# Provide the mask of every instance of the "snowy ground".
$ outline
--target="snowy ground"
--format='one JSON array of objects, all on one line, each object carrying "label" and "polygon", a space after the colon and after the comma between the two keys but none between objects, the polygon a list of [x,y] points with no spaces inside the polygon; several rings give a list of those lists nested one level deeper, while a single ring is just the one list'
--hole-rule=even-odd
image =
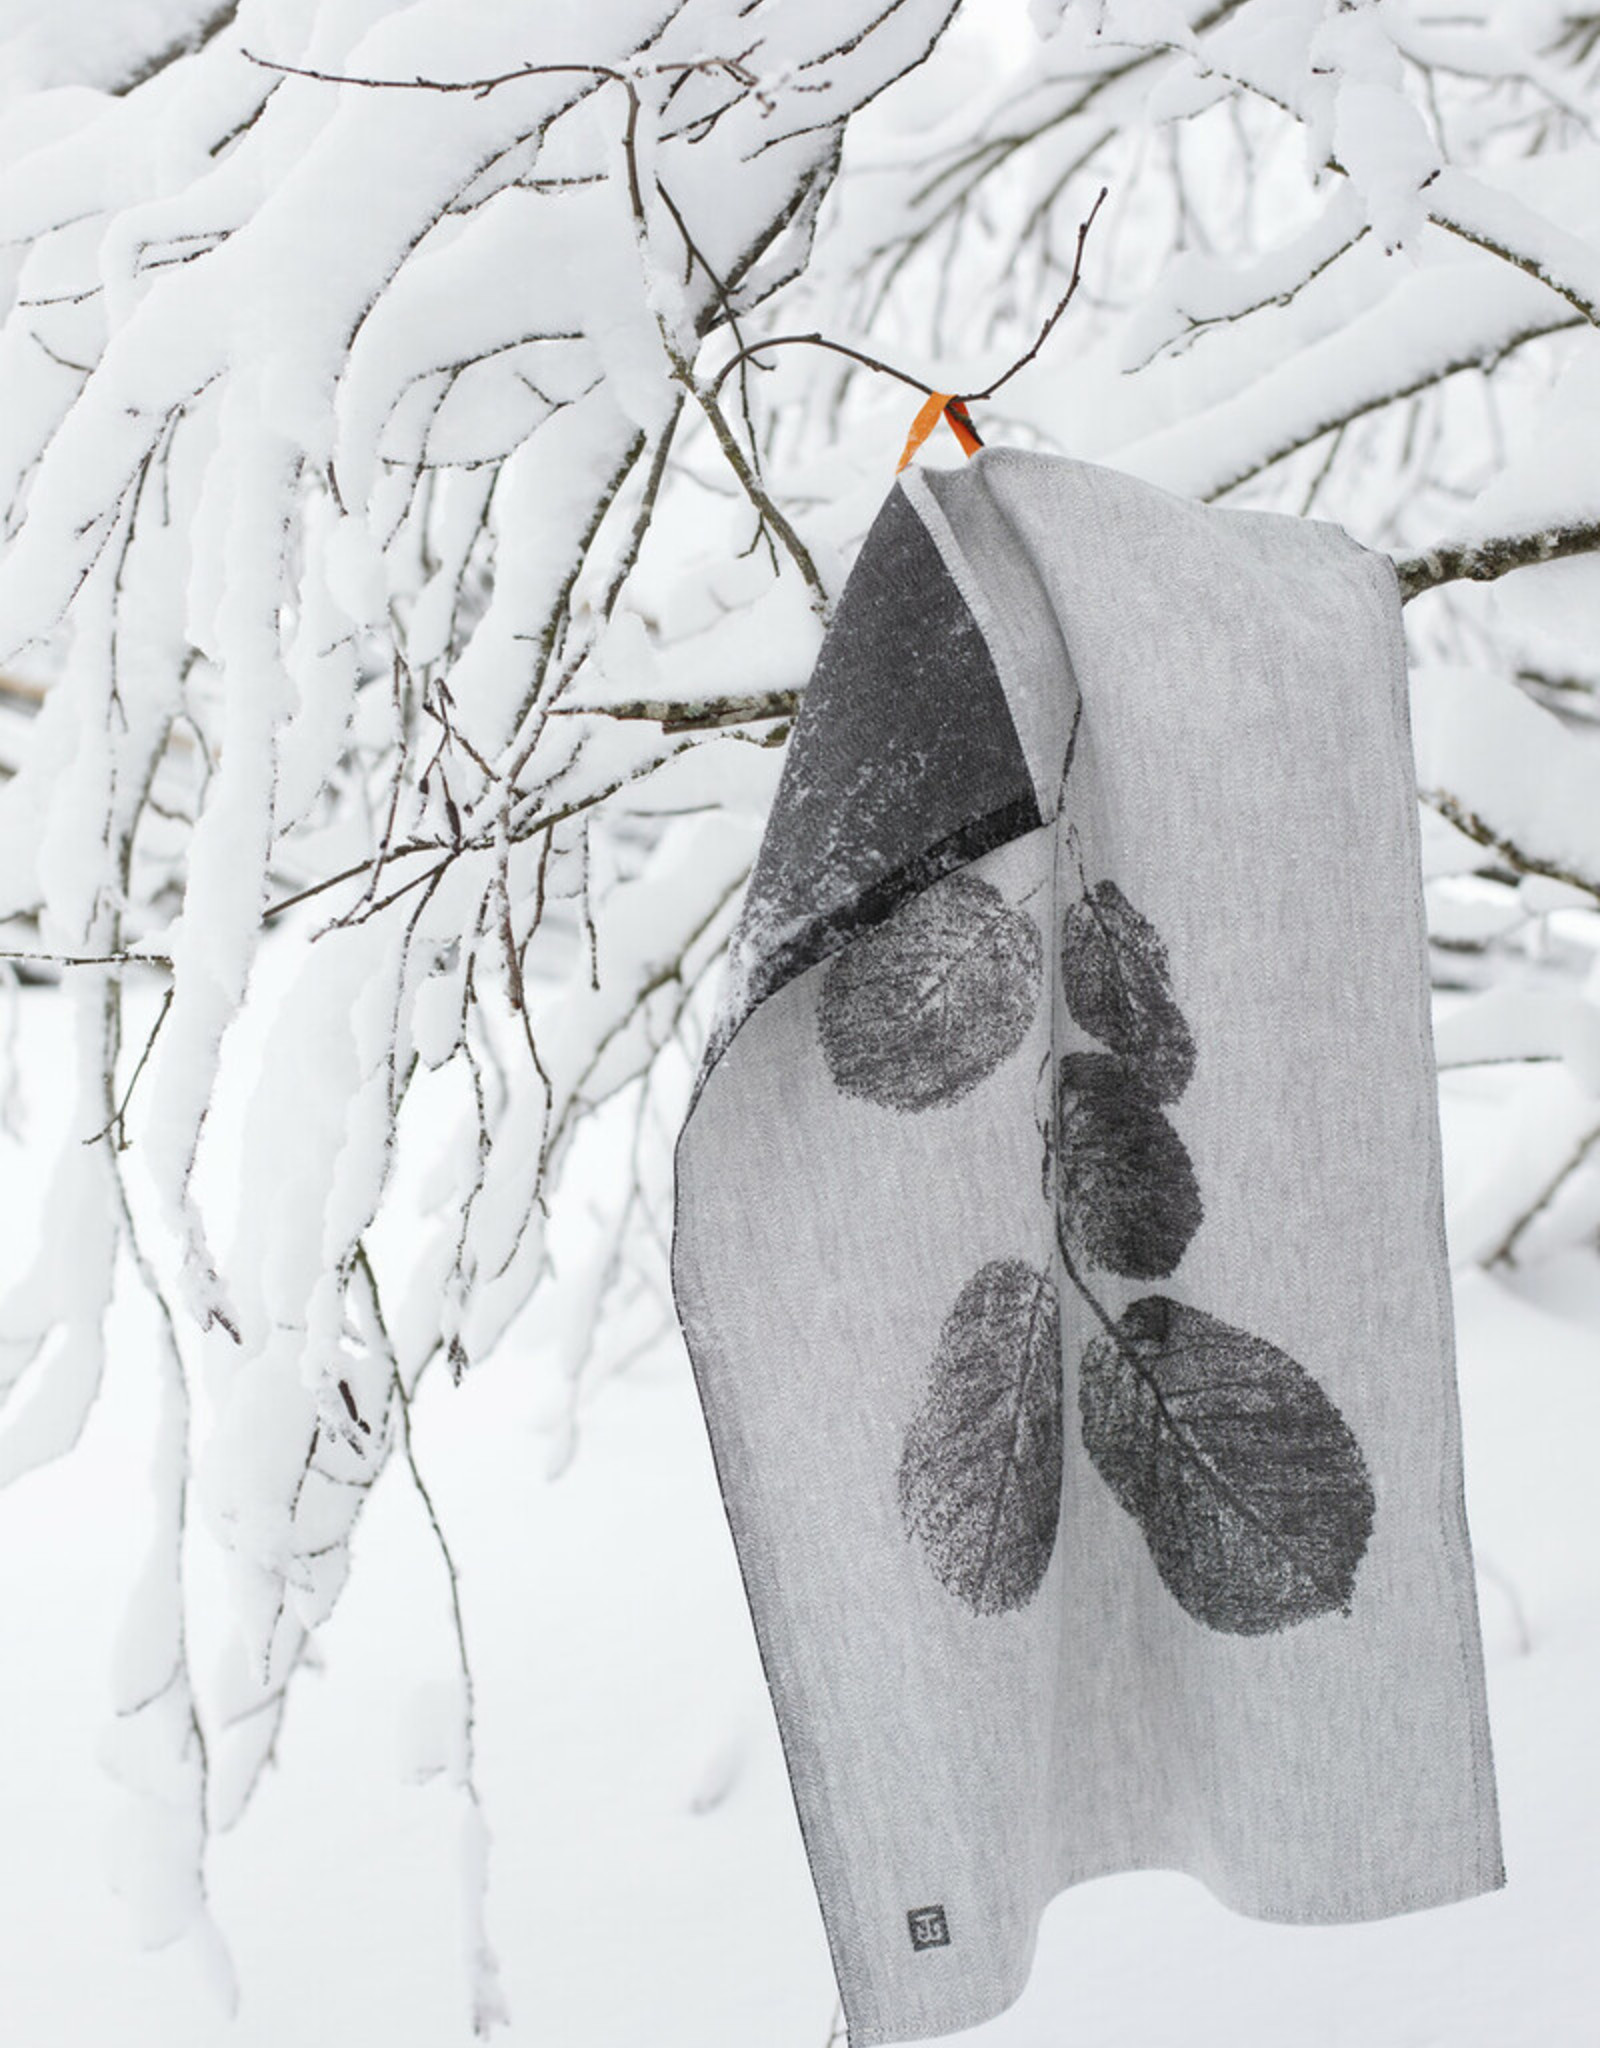
[{"label": "snowy ground", "polygon": [[[425,1392],[417,1404],[418,1452],[457,1551],[478,1685],[482,1786],[494,1835],[489,1924],[503,1964],[514,2048],[825,2048],[835,2003],[827,1954],[688,1368],[673,1350],[602,1388],[564,1476],[544,1479],[550,1386],[526,1353]],[[143,1535],[140,1450],[149,1427],[145,1319],[136,1304],[121,1314],[106,1390],[77,1455],[0,1496],[0,2041],[8,2048],[268,2048],[445,2048],[468,2041],[455,1836],[460,1810],[444,1784],[406,1782],[419,1707],[451,1667],[444,1581],[418,1502],[397,1461],[380,1484],[357,1537],[351,1583],[291,1707],[278,1762],[241,1825],[214,1850],[213,1899],[242,1984],[241,2017],[230,2029],[186,1953],[140,1954],[106,1876],[106,1842],[126,1797],[99,1768],[114,1631]],[[1499,1895],[1361,1928],[1298,1931],[1235,1918],[1185,1876],[1131,1874],[1068,1892],[1047,1911],[1030,1987],[1010,2013],[962,2038],[1003,2048],[1587,2048],[1600,2044],[1600,1744],[1600,1550],[1593,1533],[1593,1446],[1600,1441],[1600,1261],[1586,1252],[1544,1268],[1536,1283],[1459,1275],[1459,1371],[1510,1885]],[[1519,1107],[1525,1078],[1504,1069],[1445,1079],[1450,1183],[1464,1201]],[[28,1210],[27,1155],[6,1143],[0,1197],[13,1230]]]}]

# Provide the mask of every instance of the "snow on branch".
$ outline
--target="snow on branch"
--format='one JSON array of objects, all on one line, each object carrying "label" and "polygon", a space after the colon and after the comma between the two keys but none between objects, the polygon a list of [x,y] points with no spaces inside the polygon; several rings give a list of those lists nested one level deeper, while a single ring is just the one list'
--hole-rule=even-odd
[{"label": "snow on branch", "polygon": [[[74,1058],[72,1121],[50,1164],[40,1247],[0,1304],[0,1481],[72,1449],[97,1399],[118,1275],[131,1274],[159,1306],[151,1561],[117,1676],[127,1745],[170,1795],[165,1824],[134,1831],[129,1869],[186,1855],[157,1930],[209,1943],[204,1832],[235,1820],[268,1763],[351,1566],[351,1537],[383,1472],[409,1477],[451,1598],[451,1779],[460,1798],[475,2018],[498,2015],[458,1559],[422,1477],[425,1376],[456,1381],[497,1354],[552,1363],[564,1387],[555,1469],[573,1452],[583,1375],[663,1341],[670,1144],[803,679],[909,424],[907,392],[967,388],[983,438],[1120,465],[1188,495],[1334,518],[1396,559],[1403,596],[1600,548],[1592,501],[1594,83],[1579,46],[1531,52],[1507,25],[1423,35],[1387,9],[1336,9],[1308,43],[1302,0],[1108,0],[1031,10],[1038,35],[1006,46],[955,0],[678,0],[632,9],[164,0],[19,107],[0,172],[0,967],[17,1004],[51,1004]],[[1526,699],[1444,681],[1431,792],[1487,859],[1548,886],[1600,874],[1584,807],[1594,622],[1575,600],[1538,621],[1538,659],[1573,673],[1570,701],[1535,737],[1559,816],[1497,767]],[[1420,652],[1506,676],[1526,665],[1510,584],[1488,622],[1443,598],[1413,615]],[[185,1546],[210,1540],[229,1560],[228,1653],[208,1683],[187,1669]]]},{"label": "snow on branch", "polygon": [[1513,195],[1468,176],[1457,167],[1442,168],[1426,185],[1429,216],[1436,224],[1532,276],[1571,305],[1590,325],[1600,325],[1600,251],[1585,237],[1563,227]]},{"label": "snow on branch", "polygon": [[[1523,567],[1600,551],[1600,522],[1555,528],[1545,532],[1442,545],[1420,555],[1399,559],[1395,565],[1403,603],[1437,586],[1455,581],[1492,581]],[[574,703],[556,707],[565,713],[658,723],[667,734],[794,718],[803,694],[799,688],[750,695],[678,700],[634,698],[595,704]]]},{"label": "snow on branch", "polygon": [[[17,145],[0,171],[0,234],[13,275],[0,334],[0,639],[25,678],[0,788],[0,923],[18,974],[63,980],[82,1029],[82,1102],[51,1195],[56,1235],[4,1306],[0,1475],[69,1450],[97,1395],[115,1266],[133,1256],[191,1370],[213,1349],[229,1359],[192,1464],[184,1408],[162,1438],[159,1483],[232,1558],[235,1650],[221,1694],[194,1702],[194,1743],[167,1758],[204,1856],[198,1749],[232,1816],[275,1745],[293,1677],[345,1584],[353,1523],[398,1442],[415,1477],[406,1401],[440,1360],[457,1377],[501,1345],[550,1276],[545,1221],[586,1120],[620,1092],[681,1086],[681,1051],[750,859],[773,756],[736,739],[697,742],[603,735],[551,715],[574,685],[625,659],[649,663],[636,580],[652,553],[683,587],[746,545],[747,603],[799,586],[813,632],[838,560],[791,520],[748,414],[726,414],[698,379],[701,346],[803,270],[852,114],[927,57],[954,0],[857,0],[748,20],[721,0],[676,0],[636,38],[633,14],[575,16],[419,4],[165,12],[118,94],[85,92]],[[480,1929],[485,1832],[469,1770],[464,1841]],[[477,2020],[501,2016],[486,1939],[474,1941]],[[733,523],[707,518],[706,469],[739,492]],[[200,1881],[171,1895],[172,1933],[204,1912]],[[171,1667],[168,1615],[138,1668]],[[153,1569],[179,1578],[170,1519]],[[139,1160],[138,1209],[120,1193],[127,1153]],[[381,1338],[368,1311],[367,1278],[386,1303]]]},{"label": "snow on branch", "polygon": [[1541,531],[1442,545],[1396,562],[1403,602],[1443,583],[1461,580],[1484,582],[1495,580],[1519,568],[1600,551],[1600,521],[1555,526]]}]

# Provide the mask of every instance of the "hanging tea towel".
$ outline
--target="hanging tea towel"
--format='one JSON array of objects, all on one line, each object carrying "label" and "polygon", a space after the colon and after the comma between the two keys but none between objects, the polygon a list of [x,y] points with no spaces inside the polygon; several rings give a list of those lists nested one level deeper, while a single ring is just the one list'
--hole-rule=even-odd
[{"label": "hanging tea towel", "polygon": [[1406,672],[1395,571],[1333,524],[1195,505],[1099,465],[993,446],[956,472],[905,471],[863,541],[802,702],[677,1152],[673,1282],[853,2048],[923,2039],[992,2018],[1022,1993],[1045,1905],[1095,1875],[1156,1867],[1190,1873],[1237,1912],[1287,1923],[1351,1922],[1464,1899],[1504,1883],[1461,1462]]}]

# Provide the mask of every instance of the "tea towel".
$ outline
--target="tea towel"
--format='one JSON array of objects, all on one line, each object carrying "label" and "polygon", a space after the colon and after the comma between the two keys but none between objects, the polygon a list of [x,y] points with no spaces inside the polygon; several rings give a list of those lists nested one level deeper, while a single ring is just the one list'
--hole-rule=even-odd
[{"label": "tea towel", "polygon": [[803,697],[677,1150],[672,1280],[853,2048],[924,2039],[992,2018],[1022,1993],[1046,1904],[1095,1875],[1156,1867],[1190,1873],[1237,1912],[1281,1922],[1341,1923],[1457,1901],[1504,1883],[1460,1444],[1407,684],[1398,585],[1391,563],[1330,523],[1197,505],[1103,466],[991,445],[958,471],[904,471],[862,543]]}]

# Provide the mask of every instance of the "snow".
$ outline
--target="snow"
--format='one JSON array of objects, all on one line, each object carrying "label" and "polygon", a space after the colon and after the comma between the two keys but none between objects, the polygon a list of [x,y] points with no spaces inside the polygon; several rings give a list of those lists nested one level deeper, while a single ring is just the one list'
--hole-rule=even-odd
[{"label": "snow", "polygon": [[[978,420],[989,438],[1116,462],[1178,490],[1330,518],[1391,552],[1594,514],[1597,182],[1587,83],[1555,46],[1555,0],[1467,19],[1388,1],[1254,0],[1203,29],[1208,0],[1044,0],[964,10],[927,66],[946,0],[525,6],[525,0],[262,0],[130,94],[108,91],[210,14],[187,0],[0,0],[0,639],[44,704],[8,689],[0,901],[16,951],[150,956],[8,991],[28,1150],[1,1119],[0,1476],[0,1625],[11,1648],[0,1708],[0,1942],[8,2040],[214,2046],[238,1976],[238,2039],[447,2044],[509,2009],[517,2040],[823,2048],[833,2002],[829,1964],[666,1283],[670,1150],[783,754],[768,722],[696,734],[606,712],[637,699],[694,702],[802,687],[822,631],[810,592],[665,363],[662,328],[710,377],[731,337],[696,338],[725,283],[745,337],[819,327],[944,385],[997,376],[1031,340],[1101,180],[1112,188],[1069,319]],[[1576,2045],[1595,2008],[1592,1718],[1600,1592],[1585,1529],[1600,1202],[1594,559],[1522,571],[1494,593],[1443,590],[1407,611],[1422,785],[1492,846],[1425,812],[1447,1147],[1472,1492],[1513,1879],[1507,1895],[1362,1931],[1258,1929],[1174,1876],[1107,1880],[1051,1906],[1030,1991],[988,2039],[1283,2047]],[[737,434],[747,384],[764,480],[835,595],[890,479],[916,394],[796,347],[722,389]],[[483,77],[543,59],[634,63],[644,236],[626,199],[622,85],[587,72],[450,95],[295,78],[247,60],[374,77]],[[623,580],[648,477],[670,430],[653,521]],[[473,1682],[463,1679],[442,1530],[456,1569]],[[92,1138],[130,1083],[125,1150]],[[974,146],[997,149],[994,175],[963,194]],[[212,1825],[202,1873],[200,1722]]]},{"label": "snow", "polygon": [[1592,322],[1600,310],[1600,256],[1587,239],[1550,220],[1517,197],[1452,166],[1441,169],[1427,196],[1431,217],[1471,240],[1510,252],[1514,259],[1568,298]]},{"label": "snow", "polygon": [[1486,259],[1439,262],[1394,283],[1377,304],[1353,317],[1342,308],[1336,323],[1324,312],[1327,331],[1304,333],[1325,301],[1308,293],[1294,308],[1264,318],[1281,333],[1275,341],[1264,329],[1251,338],[1262,359],[1257,369],[1240,350],[1218,372],[1228,383],[1209,391],[1201,381],[1206,364],[1174,366],[1164,377],[1184,415],[1172,427],[1131,440],[1113,440],[1115,415],[1095,422],[1094,455],[1185,495],[1213,498],[1282,455],[1405,390],[1501,354],[1523,340],[1567,325],[1569,313],[1554,305],[1546,288]]},{"label": "snow", "polygon": [[80,81],[111,87],[143,66],[151,50],[192,37],[215,11],[215,0],[125,0],[109,12],[100,0],[5,0],[0,7],[0,43],[5,49],[5,66],[0,72],[0,102],[14,94]]},{"label": "snow", "polygon": [[[687,1364],[661,1347],[587,1405],[581,1452],[555,1484],[539,1477],[554,1361],[521,1343],[455,1388],[443,1376],[419,1394],[416,1424],[429,1485],[458,1563],[475,1674],[478,1763],[491,1845],[487,1918],[518,2040],[612,2048],[647,2039],[659,2048],[821,2048],[834,2002],[827,1954]],[[0,1625],[11,1648],[0,1722],[6,1776],[0,1938],[9,2028],[40,2048],[105,2037],[125,2048],[196,2048],[352,2038],[422,2048],[470,2041],[462,1886],[459,1698],[445,1584],[425,1517],[400,1463],[378,1484],[357,1537],[358,1569],[322,1636],[323,1668],[300,1678],[257,1803],[212,1852],[211,1905],[239,1975],[239,2020],[223,2033],[197,1947],[139,1955],[119,1904],[95,1880],[126,1793],[92,1767],[107,1709],[104,1677],[136,1565],[104,1536],[145,1517],[143,1474],[124,1447],[152,1424],[149,1314],[127,1299],[117,1309],[116,1369],[77,1458],[0,1495],[2,1554],[31,1563],[0,1576]],[[1452,1228],[1468,1479],[1510,1883],[1502,1894],[1363,1927],[1297,1930],[1240,1920],[1176,1874],[1124,1875],[1074,1889],[1049,1906],[1028,1990],[1012,2011],[965,2038],[997,2048],[1058,2048],[1063,2036],[1126,2048],[1177,2038],[1208,2048],[1299,2048],[1405,2041],[1462,2048],[1577,2048],[1600,2001],[1597,1761],[1591,1722],[1600,1669],[1600,1593],[1586,1465],[1600,1422],[1590,1294],[1472,1270]],[[1521,1088],[1501,1072],[1491,1101],[1446,1077],[1446,1146],[1514,1143],[1527,1115]],[[177,1866],[144,1910],[177,1898]]]},{"label": "snow", "polygon": [[1416,662],[1411,669],[1411,704],[1419,789],[1450,794],[1469,813],[1495,822],[1495,828],[1531,855],[1580,880],[1600,885],[1600,735],[1573,731],[1512,684],[1462,665]]},{"label": "snow", "polygon": [[1583,997],[1503,988],[1486,992],[1440,1020],[1434,1045],[1440,1065],[1453,1066],[1501,1060],[1564,1059],[1576,1084],[1587,1094],[1600,1098],[1600,1007]]}]

